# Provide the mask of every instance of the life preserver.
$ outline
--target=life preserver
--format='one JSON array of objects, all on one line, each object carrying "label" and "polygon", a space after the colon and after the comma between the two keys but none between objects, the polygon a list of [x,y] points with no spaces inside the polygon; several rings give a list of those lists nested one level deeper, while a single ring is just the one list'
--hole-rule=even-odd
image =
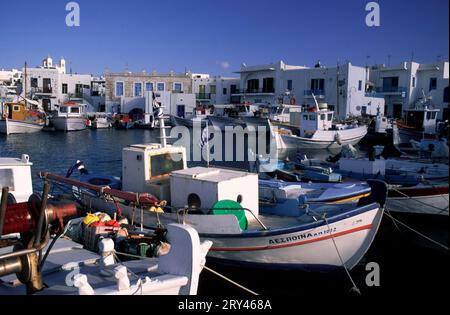
[{"label": "life preserver", "polygon": [[296,105],[296,99],[294,95],[290,100],[290,105]]},{"label": "life preserver", "polygon": [[8,113],[3,113],[2,117],[5,119],[6,119],[8,115],[6,114]]}]

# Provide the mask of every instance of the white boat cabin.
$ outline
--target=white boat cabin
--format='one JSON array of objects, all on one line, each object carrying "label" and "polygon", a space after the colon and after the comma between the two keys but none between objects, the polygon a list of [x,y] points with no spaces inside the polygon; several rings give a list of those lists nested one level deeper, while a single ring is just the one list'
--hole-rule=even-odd
[{"label": "white boat cabin", "polygon": [[436,124],[437,114],[439,111],[439,109],[430,109],[426,106],[423,108],[415,109],[411,109],[405,110],[404,122],[404,126],[408,128],[412,128],[418,131],[423,132],[427,134],[436,134]]},{"label": "white boat cabin", "polygon": [[124,191],[145,192],[150,193],[160,199],[170,201],[170,172],[187,168],[186,155],[186,151],[184,147],[170,146],[163,146],[157,143],[150,144],[141,144],[131,145],[123,149],[122,154],[122,171],[123,177],[122,188]]},{"label": "white boat cabin", "polygon": [[57,105],[57,116],[73,117],[77,117],[84,116],[86,113],[86,105],[81,103],[73,102],[67,102],[61,105]]},{"label": "white boat cabin", "polygon": [[326,131],[334,128],[333,123],[334,112],[327,109],[327,104],[324,103],[319,105],[318,109],[314,108],[306,111],[298,112],[290,112],[290,124],[295,127],[299,129],[301,137],[311,137],[317,130],[321,130]]},{"label": "white boat cabin", "polygon": [[9,191],[14,197],[18,203],[28,201],[28,199],[33,193],[31,172],[31,168],[32,164],[29,160],[29,155],[23,154],[21,158],[0,158],[0,196],[1,196],[3,187],[9,187]]}]

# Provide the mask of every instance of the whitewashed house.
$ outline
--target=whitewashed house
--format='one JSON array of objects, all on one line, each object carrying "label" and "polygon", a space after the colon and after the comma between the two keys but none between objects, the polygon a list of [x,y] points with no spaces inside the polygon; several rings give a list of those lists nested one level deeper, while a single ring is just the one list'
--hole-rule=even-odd
[{"label": "whitewashed house", "polygon": [[313,93],[320,102],[328,103],[330,110],[334,110],[336,117],[343,118],[352,116],[375,115],[379,108],[383,113],[384,107],[384,97],[366,92],[368,76],[366,69],[362,67],[354,66],[350,63],[334,67],[324,67],[319,64],[312,68],[301,66],[287,65],[283,61],[266,65],[248,66],[243,64],[238,72],[240,76],[240,89],[232,93],[232,101],[237,103],[241,102],[277,104],[282,103],[301,105],[308,105],[313,104]]},{"label": "whitewashed house", "polygon": [[239,77],[233,77],[211,76],[207,74],[190,73],[192,80],[192,85],[193,93],[195,93],[197,105],[206,105],[223,104],[227,104],[231,103],[231,97],[232,93],[239,89],[240,79]]},{"label": "whitewashed house", "polygon": [[[34,68],[23,68],[23,81],[22,96],[32,99],[38,99],[45,111],[55,110],[55,106],[71,100],[77,100],[87,103],[85,98],[90,96],[92,77],[90,74],[78,74],[66,73],[66,62],[64,58],[61,58],[59,63],[54,63],[52,58],[49,56],[42,61],[42,66]],[[88,111],[96,111],[92,106],[88,106]]]},{"label": "whitewashed house", "polygon": [[175,95],[170,98],[177,99],[179,94],[188,94],[192,93],[192,82],[189,74],[179,74],[172,72],[168,74],[159,74],[155,72],[149,73],[144,72],[140,73],[124,72],[116,73],[105,73],[105,88],[106,98],[105,103],[107,112],[116,113],[134,114],[142,115],[149,110],[147,102],[148,96],[153,92],[158,94],[164,104],[166,114],[170,114],[172,110],[169,106],[172,102],[167,100],[167,95]]},{"label": "whitewashed house", "polygon": [[392,66],[378,65],[370,67],[370,81],[374,83],[376,92],[385,98],[385,111],[388,116],[394,118],[402,118],[404,110],[413,107],[416,102],[425,95],[430,101],[431,106],[440,110],[438,114],[438,119],[445,120],[449,118],[449,62],[445,61],[432,64],[422,64],[411,61]]}]

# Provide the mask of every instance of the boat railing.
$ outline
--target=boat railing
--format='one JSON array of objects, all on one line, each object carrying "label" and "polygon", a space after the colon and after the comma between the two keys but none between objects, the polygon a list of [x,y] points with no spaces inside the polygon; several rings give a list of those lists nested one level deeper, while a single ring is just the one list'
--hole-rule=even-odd
[{"label": "boat railing", "polygon": [[178,208],[177,213],[178,217],[181,213],[183,217],[190,212],[199,212],[204,213],[202,214],[208,213],[213,210],[222,210],[237,211],[241,211],[243,210],[249,212],[258,223],[259,223],[263,230],[269,230],[259,218],[255,215],[253,211],[247,208],[213,208],[215,209],[207,208],[189,207],[186,207],[182,208]]}]

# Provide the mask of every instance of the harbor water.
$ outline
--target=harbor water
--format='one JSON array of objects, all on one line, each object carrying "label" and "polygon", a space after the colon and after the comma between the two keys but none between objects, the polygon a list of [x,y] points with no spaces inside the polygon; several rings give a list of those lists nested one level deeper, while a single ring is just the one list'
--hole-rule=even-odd
[{"label": "harbor water", "polygon": [[[395,225],[389,217],[384,216],[380,229],[373,244],[364,259],[349,273],[362,295],[408,293],[415,293],[425,289],[431,294],[439,294],[440,288],[448,284],[448,271],[449,255],[448,251],[438,247],[402,226]],[[32,134],[0,136],[0,157],[19,157],[23,154],[28,154],[33,165],[32,170],[34,191],[40,192],[42,188],[42,181],[37,174],[42,170],[64,175],[77,160],[82,160],[90,173],[96,173],[120,176],[122,168],[122,148],[130,144],[158,142],[159,130],[87,130],[76,132],[62,133],[56,132],[48,133],[44,132]],[[318,296],[331,294],[346,295],[357,294],[350,290],[353,285],[344,268],[328,273],[314,273],[287,271],[251,270],[244,268],[221,266],[207,261],[208,266],[237,282],[260,294],[298,296]],[[399,219],[430,237],[445,241],[448,247],[448,218],[408,217],[399,215]],[[244,295],[249,294],[207,271],[202,271],[198,295]],[[379,266],[380,286],[368,286],[366,281],[371,269],[366,270],[369,262],[374,262]],[[246,163],[221,162],[220,166],[246,168]],[[322,150],[312,157],[325,158],[336,153]],[[291,158],[293,153],[288,151],[287,155]],[[359,154],[365,154],[362,149]]]}]

